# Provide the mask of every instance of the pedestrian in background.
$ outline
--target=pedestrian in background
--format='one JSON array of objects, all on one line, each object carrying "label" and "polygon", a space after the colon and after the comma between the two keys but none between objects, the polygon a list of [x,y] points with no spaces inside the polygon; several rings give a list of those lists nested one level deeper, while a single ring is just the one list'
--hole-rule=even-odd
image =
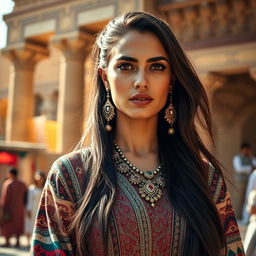
[{"label": "pedestrian in background", "polygon": [[10,238],[15,235],[16,238],[16,247],[20,247],[19,238],[24,232],[24,215],[26,200],[26,194],[27,190],[26,185],[21,181],[17,179],[18,172],[14,167],[8,171],[7,180],[3,184],[1,196],[0,203],[2,210],[2,217],[1,232],[4,237],[6,241],[4,246],[9,247],[10,245]]},{"label": "pedestrian in background", "polygon": [[46,178],[46,174],[42,171],[41,172],[40,170],[35,172],[34,179],[34,184],[31,184],[28,189],[27,198],[26,210],[25,217],[25,234],[26,234],[28,238],[28,242],[30,245],[30,240],[33,229],[33,227],[35,220],[39,203]]},{"label": "pedestrian in background", "polygon": [[247,208],[248,206],[248,211],[251,215],[250,220],[246,233],[244,242],[244,246],[246,254],[246,256],[256,256],[256,188],[253,188],[255,189],[251,191],[248,198],[248,203]]},{"label": "pedestrian in background", "polygon": [[248,200],[250,193],[254,190],[256,190],[256,168],[250,175],[248,181],[247,189],[246,191],[244,203],[242,215],[242,222],[245,226],[246,225],[248,224],[251,213],[249,211],[248,204]]},{"label": "pedestrian in background", "polygon": [[256,158],[253,156],[251,146],[249,143],[242,143],[240,147],[240,153],[233,158],[233,165],[235,172],[235,178],[237,189],[237,198],[236,203],[237,207],[236,212],[236,216],[240,219],[242,218],[243,206],[245,203],[245,196],[247,188],[249,176],[256,167]]}]

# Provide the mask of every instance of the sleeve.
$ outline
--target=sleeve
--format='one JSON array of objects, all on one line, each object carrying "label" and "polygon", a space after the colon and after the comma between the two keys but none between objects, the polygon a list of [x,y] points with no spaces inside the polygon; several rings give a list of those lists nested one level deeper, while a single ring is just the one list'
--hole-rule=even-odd
[{"label": "sleeve", "polygon": [[57,160],[54,164],[48,175],[39,206],[32,237],[31,251],[31,255],[39,256],[44,255],[56,255],[60,256],[64,255],[71,256],[75,255],[73,246],[72,245],[71,236],[68,231],[68,227],[75,210],[75,204],[72,198],[72,195],[70,191],[71,181],[66,178],[69,175],[65,171],[65,165],[63,164],[63,160]]},{"label": "sleeve", "polygon": [[250,174],[252,167],[253,166],[247,165],[242,165],[241,160],[239,156],[235,156],[233,160],[233,164],[234,168],[237,173]]},{"label": "sleeve", "polygon": [[210,189],[216,204],[217,212],[218,210],[223,226],[226,243],[227,252],[226,252],[225,256],[245,256],[245,255],[241,238],[240,233],[231,202],[230,195],[227,190],[225,182],[222,174],[211,165],[210,166],[210,177],[209,181],[210,185]]}]

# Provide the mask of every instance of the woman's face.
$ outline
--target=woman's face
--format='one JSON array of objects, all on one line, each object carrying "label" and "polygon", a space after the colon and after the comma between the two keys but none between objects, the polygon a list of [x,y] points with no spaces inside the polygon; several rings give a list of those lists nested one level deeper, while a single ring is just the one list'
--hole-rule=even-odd
[{"label": "woman's face", "polygon": [[165,105],[171,85],[171,71],[170,62],[167,54],[159,39],[153,33],[147,32],[130,31],[120,38],[111,51],[107,70],[99,69],[99,71],[106,87],[110,89],[112,99],[117,109],[117,117],[122,114],[134,119],[142,119],[156,117],[158,113]]}]

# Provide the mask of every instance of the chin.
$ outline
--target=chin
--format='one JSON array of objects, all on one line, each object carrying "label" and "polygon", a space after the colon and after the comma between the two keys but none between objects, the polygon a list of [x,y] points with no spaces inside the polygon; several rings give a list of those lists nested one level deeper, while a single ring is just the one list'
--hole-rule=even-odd
[{"label": "chin", "polygon": [[132,113],[128,115],[129,117],[129,118],[137,120],[150,119],[154,117],[158,116],[158,113],[147,113],[143,112],[145,113]]},{"label": "chin", "polygon": [[141,120],[146,119],[150,119],[156,117],[158,117],[159,111],[148,111],[148,109],[142,109],[130,110],[130,112],[128,108],[123,111],[122,112],[119,108],[117,115],[123,116],[130,119]]}]

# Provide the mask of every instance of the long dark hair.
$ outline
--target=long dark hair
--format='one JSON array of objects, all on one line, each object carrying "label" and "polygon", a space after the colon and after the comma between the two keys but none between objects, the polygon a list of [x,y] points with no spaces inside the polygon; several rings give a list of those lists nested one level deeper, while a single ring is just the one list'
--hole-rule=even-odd
[{"label": "long dark hair", "polygon": [[200,81],[189,61],[166,22],[150,14],[142,12],[130,12],[113,19],[98,36],[93,51],[94,62],[93,91],[91,95],[90,109],[87,124],[87,129],[81,141],[81,145],[87,140],[90,150],[85,159],[86,178],[84,195],[79,204],[70,229],[75,232],[77,251],[78,255],[86,255],[90,249],[87,242],[87,237],[92,219],[96,216],[99,221],[104,241],[107,241],[108,227],[108,222],[115,196],[117,181],[116,172],[112,158],[115,129],[115,121],[112,122],[113,129],[111,133],[106,132],[102,108],[106,100],[106,91],[102,80],[98,72],[98,67],[107,68],[110,52],[117,41],[126,33],[131,30],[142,31],[149,31],[157,36],[168,54],[171,64],[172,74],[175,78],[173,97],[173,103],[177,112],[178,119],[174,127],[176,131],[175,135],[171,136],[167,134],[168,124],[164,120],[164,108],[159,112],[158,125],[159,159],[163,166],[163,171],[165,176],[169,198],[173,206],[179,214],[185,217],[187,225],[184,255],[200,256],[221,255],[221,250],[225,244],[222,224],[211,194],[208,183],[208,168],[202,159],[203,155],[216,168],[220,170],[218,162],[207,149],[203,143],[197,131],[196,120],[200,120],[212,139],[210,112],[206,94]]}]

